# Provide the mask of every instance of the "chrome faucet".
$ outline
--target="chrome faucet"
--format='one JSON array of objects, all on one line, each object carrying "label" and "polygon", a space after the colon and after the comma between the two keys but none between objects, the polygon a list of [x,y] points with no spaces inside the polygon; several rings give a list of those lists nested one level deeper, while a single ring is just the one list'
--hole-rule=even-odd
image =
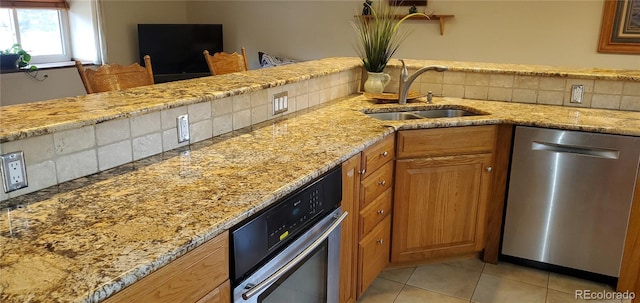
[{"label": "chrome faucet", "polygon": [[399,104],[403,105],[407,103],[407,97],[409,89],[411,85],[417,78],[421,74],[427,71],[434,70],[438,72],[443,72],[448,70],[448,67],[440,65],[425,66],[417,70],[413,75],[409,76],[404,60],[400,59],[402,65],[402,69],[400,74],[399,85]]}]

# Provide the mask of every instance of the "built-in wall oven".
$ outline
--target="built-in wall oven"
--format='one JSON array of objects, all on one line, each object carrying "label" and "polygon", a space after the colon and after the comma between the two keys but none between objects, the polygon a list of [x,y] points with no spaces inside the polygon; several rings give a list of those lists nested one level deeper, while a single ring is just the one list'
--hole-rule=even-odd
[{"label": "built-in wall oven", "polygon": [[250,218],[231,230],[231,278],[233,285],[233,302],[309,302],[338,302],[340,251],[340,224],[348,214],[341,211],[342,184],[341,169],[338,167],[273,205],[266,210]]}]

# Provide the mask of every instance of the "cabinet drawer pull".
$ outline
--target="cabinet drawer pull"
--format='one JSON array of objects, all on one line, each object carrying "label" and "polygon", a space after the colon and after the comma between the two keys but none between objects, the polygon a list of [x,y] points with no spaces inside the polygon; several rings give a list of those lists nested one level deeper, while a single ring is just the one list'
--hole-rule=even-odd
[{"label": "cabinet drawer pull", "polygon": [[484,169],[488,172],[491,172],[492,171],[492,167],[490,166],[489,166]]},{"label": "cabinet drawer pull", "polygon": [[363,169],[358,172],[362,175],[364,175],[366,173],[366,169]]},{"label": "cabinet drawer pull", "polygon": [[382,209],[381,209],[376,212],[380,215],[383,215],[384,214],[384,210]]},{"label": "cabinet drawer pull", "polygon": [[381,153],[381,156],[384,157],[388,156],[388,152],[387,151],[383,151],[385,152]]},{"label": "cabinet drawer pull", "polygon": [[383,180],[379,182],[379,185],[382,186],[386,185],[386,181],[384,180]]},{"label": "cabinet drawer pull", "polygon": [[382,240],[384,239],[380,239],[376,241],[378,245],[382,245],[384,241]]}]

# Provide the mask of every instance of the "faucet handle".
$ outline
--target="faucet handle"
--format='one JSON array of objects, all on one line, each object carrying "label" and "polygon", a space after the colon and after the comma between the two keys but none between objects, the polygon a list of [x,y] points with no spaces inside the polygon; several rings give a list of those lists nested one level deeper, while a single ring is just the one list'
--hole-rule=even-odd
[{"label": "faucet handle", "polygon": [[406,65],[403,59],[399,59],[402,64],[402,67],[400,75],[400,84],[402,84],[408,77],[408,71],[406,67]]},{"label": "faucet handle", "polygon": [[428,91],[427,94],[427,101],[428,103],[432,103],[433,96],[433,92],[432,91]]}]

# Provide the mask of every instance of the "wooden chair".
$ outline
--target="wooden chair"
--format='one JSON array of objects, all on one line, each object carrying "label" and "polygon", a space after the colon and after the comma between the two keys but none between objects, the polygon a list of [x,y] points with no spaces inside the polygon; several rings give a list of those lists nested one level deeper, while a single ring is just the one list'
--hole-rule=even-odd
[{"label": "wooden chair", "polygon": [[210,71],[212,75],[219,75],[248,70],[246,51],[244,47],[241,49],[242,55],[235,52],[231,54],[222,52],[215,53],[212,55],[209,54],[208,49],[203,51],[204,56]]},{"label": "wooden chair", "polygon": [[79,61],[75,62],[76,67],[85,88],[88,94],[124,89],[148,85],[153,85],[154,81],[150,56],[144,56],[145,68],[136,63],[126,66],[115,64],[110,65],[106,64],[101,66],[97,69],[85,69]]}]

